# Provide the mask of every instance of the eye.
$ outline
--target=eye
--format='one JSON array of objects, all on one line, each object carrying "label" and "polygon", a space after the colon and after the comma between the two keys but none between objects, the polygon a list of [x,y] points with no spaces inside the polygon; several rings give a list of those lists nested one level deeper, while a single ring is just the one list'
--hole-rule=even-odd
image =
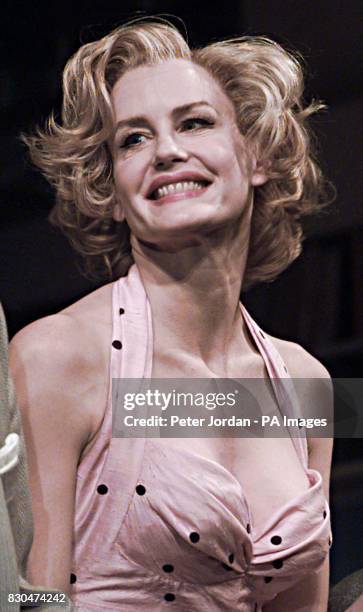
[{"label": "eye", "polygon": [[194,117],[196,118],[189,118],[183,121],[182,125],[182,129],[185,131],[191,131],[206,128],[215,126],[214,125],[214,121],[211,120],[206,118],[198,117]]},{"label": "eye", "polygon": [[125,149],[137,146],[137,145],[141,144],[146,140],[146,136],[143,134],[136,132],[135,132],[126,136],[122,141],[120,145],[120,147]]}]

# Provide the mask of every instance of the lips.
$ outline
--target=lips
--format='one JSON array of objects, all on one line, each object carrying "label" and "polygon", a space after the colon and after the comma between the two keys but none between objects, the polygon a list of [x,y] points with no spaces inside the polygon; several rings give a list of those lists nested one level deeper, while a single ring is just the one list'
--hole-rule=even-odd
[{"label": "lips", "polygon": [[205,188],[211,184],[210,180],[204,176],[198,173],[177,173],[172,175],[163,175],[156,178],[151,184],[146,196],[148,199],[157,200],[167,196],[188,191],[198,191]]}]

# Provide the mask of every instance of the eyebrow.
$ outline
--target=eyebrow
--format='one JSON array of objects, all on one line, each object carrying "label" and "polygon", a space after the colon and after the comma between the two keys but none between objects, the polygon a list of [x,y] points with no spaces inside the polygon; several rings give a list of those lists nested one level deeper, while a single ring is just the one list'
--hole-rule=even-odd
[{"label": "eyebrow", "polygon": [[[207,106],[216,112],[218,112],[211,104],[206,101],[201,100],[188,104],[183,105],[175,108],[171,113],[173,118],[176,119],[188,112],[192,110],[196,107]],[[127,127],[139,127],[148,123],[148,120],[145,116],[142,115],[138,116],[133,116],[126,119],[118,121],[115,127],[114,134],[120,129]]]}]

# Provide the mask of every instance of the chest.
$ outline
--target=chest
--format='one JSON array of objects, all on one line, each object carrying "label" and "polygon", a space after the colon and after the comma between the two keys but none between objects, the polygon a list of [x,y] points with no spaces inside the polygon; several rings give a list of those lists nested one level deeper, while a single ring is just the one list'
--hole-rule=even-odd
[{"label": "chest", "polygon": [[[185,437],[172,438],[172,432],[161,438],[153,439],[153,443],[166,448],[171,447],[182,452],[191,453],[202,460],[193,462],[193,469],[201,469],[200,478],[203,479],[203,459],[209,460],[224,468],[238,481],[250,507],[253,519],[257,523],[265,522],[273,511],[277,510],[307,489],[310,484],[287,430],[282,438],[259,438],[248,434],[243,437],[231,437],[224,428],[217,437],[193,437],[193,433]],[[260,414],[275,415],[281,416],[263,359],[257,351],[253,351],[246,357],[235,360],[232,368],[228,373],[228,377],[239,379],[255,399]],[[152,373],[152,378],[166,378],[185,379],[200,378],[205,380],[217,378],[215,373],[210,370],[192,355],[154,351]],[[104,382],[108,377],[105,356],[100,364],[98,382],[92,390],[92,404],[101,407],[105,405],[105,391]],[[99,428],[103,416],[101,412],[95,420],[95,432]],[[94,438],[85,449],[86,454],[93,443]]]},{"label": "chest", "polygon": [[[290,437],[280,438],[222,438],[169,438],[153,439],[153,444],[179,451],[191,453],[201,460],[206,459],[215,463],[227,470],[239,483],[250,508],[253,520],[257,524],[265,523],[273,512],[292,500],[309,488],[309,481],[300,461]],[[200,469],[200,479],[203,480],[203,461],[194,463],[194,469]]]},{"label": "chest", "polygon": [[[216,463],[224,468],[237,479],[248,502],[254,521],[259,524],[265,522],[271,514],[309,488],[309,481],[288,431],[281,432],[281,436],[277,438],[267,437],[263,438],[257,437],[248,431],[233,437],[235,433],[228,435],[230,430],[222,428],[218,437],[209,437],[206,430],[204,437],[193,437],[193,432],[189,430],[185,437],[165,437],[153,440],[153,443],[187,452]],[[253,406],[249,414],[277,416],[281,419],[281,413],[262,357],[258,354],[251,354],[248,359],[236,363],[234,374],[240,384],[247,392],[247,397],[253,397]],[[155,358],[153,366],[153,377],[158,378],[168,377],[188,378],[199,377],[205,380],[212,377],[211,373],[191,359],[186,359],[182,365],[175,360],[171,371],[163,359]],[[242,403],[242,417],[244,411],[248,414],[250,407],[247,400],[246,404]],[[203,470],[203,461],[195,463]]]}]

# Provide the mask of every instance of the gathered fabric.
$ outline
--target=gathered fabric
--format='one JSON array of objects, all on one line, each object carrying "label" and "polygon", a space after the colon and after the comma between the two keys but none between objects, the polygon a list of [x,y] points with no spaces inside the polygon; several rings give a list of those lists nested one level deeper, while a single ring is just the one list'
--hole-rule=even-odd
[{"label": "gathered fabric", "polygon": [[[153,438],[112,438],[112,379],[151,378],[153,343],[151,308],[137,268],[134,264],[127,275],[113,284],[113,330],[110,367],[110,386],[102,427],[94,444],[79,465],[77,476],[71,596],[78,611],[115,610],[156,612],[162,610],[224,612],[258,612],[268,602],[310,573],[319,571],[328,553],[331,539],[329,506],[324,496],[321,476],[317,470],[309,469],[306,437],[291,429],[290,434],[295,449],[309,482],[309,488],[271,514],[263,524],[254,524],[252,510],[241,485],[234,475],[219,463],[183,449],[158,445]],[[241,305],[242,317],[265,363],[281,414],[294,418],[299,417],[292,381],[282,357],[265,334]]]}]

